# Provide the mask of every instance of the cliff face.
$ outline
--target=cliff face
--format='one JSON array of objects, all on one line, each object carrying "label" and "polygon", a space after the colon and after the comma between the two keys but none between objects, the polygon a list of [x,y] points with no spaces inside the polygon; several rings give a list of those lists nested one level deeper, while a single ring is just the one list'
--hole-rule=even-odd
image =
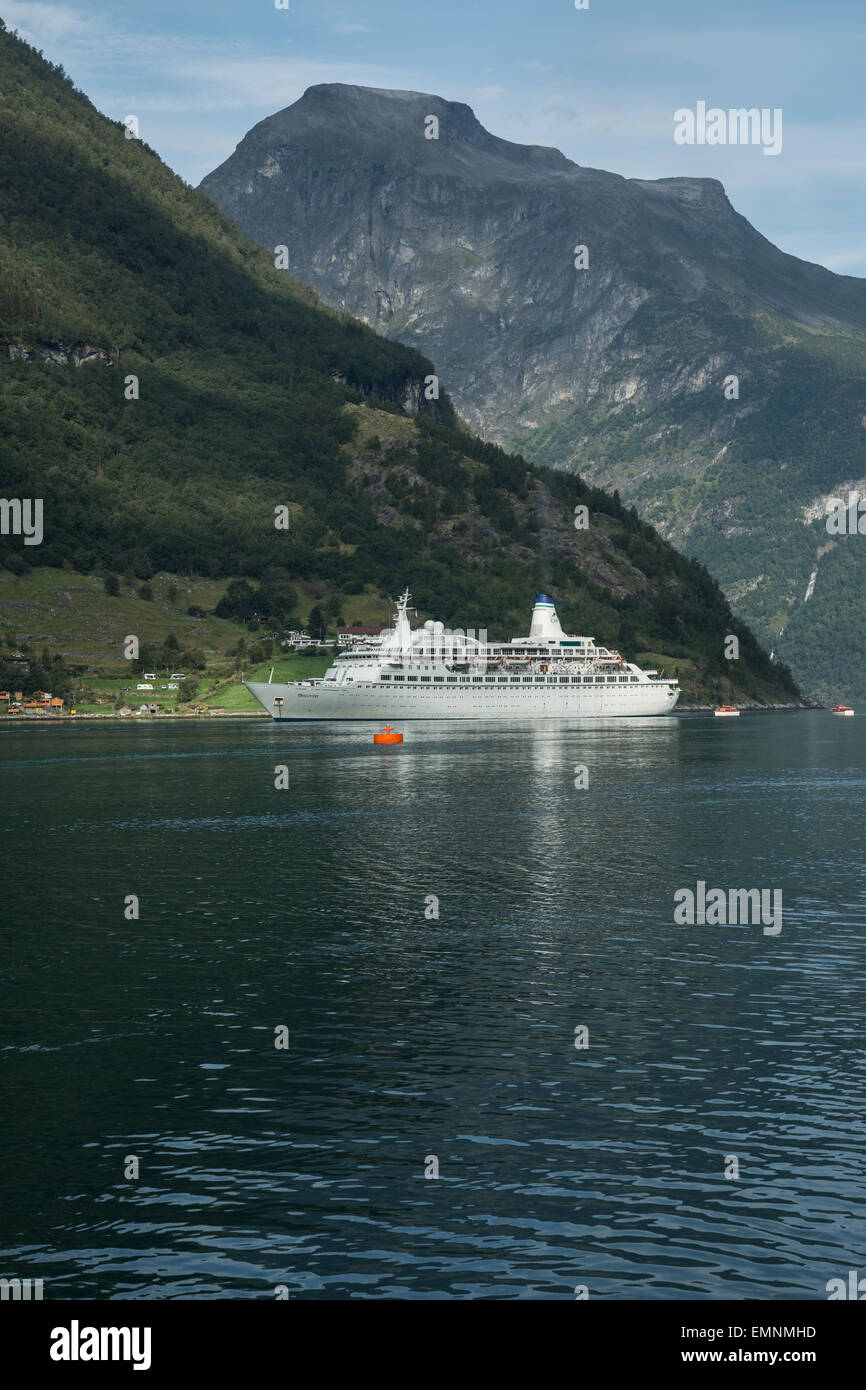
[{"label": "cliff face", "polygon": [[[289,271],[328,302],[431,357],[459,413],[486,438],[518,446],[526,456],[615,487],[667,536],[708,564],[745,617],[817,694],[866,694],[866,652],[828,673],[819,631],[856,602],[858,622],[866,626],[866,555],[827,547],[822,518],[805,519],[810,504],[866,473],[860,383],[866,371],[866,284],[780,253],[732,208],[720,183],[709,179],[632,180],[576,165],[555,150],[515,145],[487,133],[467,106],[430,95],[330,85],[310,88],[298,102],[257,125],[201,186],[246,233],[269,249],[287,247]],[[830,649],[851,648],[834,629]],[[438,139],[426,139],[433,116],[438,122]]]},{"label": "cliff face", "polygon": [[0,355],[10,361],[35,362],[45,362],[57,365],[69,365],[80,366],[85,363],[97,362],[103,365],[114,365],[116,359],[105,349],[82,343],[72,343],[54,340],[31,343],[0,341]]},{"label": "cliff face", "polygon": [[[232,156],[200,185],[246,233],[269,249],[286,246],[290,271],[333,305],[422,350],[438,364],[459,410],[471,424],[498,442],[561,417],[599,395],[611,402],[671,399],[717,380],[727,353],[710,339],[659,375],[665,343],[632,329],[639,311],[662,319],[715,297],[745,320],[762,307],[816,329],[831,318],[866,333],[866,292],[861,285],[779,253],[734,211],[718,181],[685,179],[638,181],[575,165],[556,150],[515,145],[487,133],[467,106],[426,94],[378,91],[335,84],[310,88],[296,104],[253,127]],[[438,119],[438,139],[425,139],[430,117]]]}]

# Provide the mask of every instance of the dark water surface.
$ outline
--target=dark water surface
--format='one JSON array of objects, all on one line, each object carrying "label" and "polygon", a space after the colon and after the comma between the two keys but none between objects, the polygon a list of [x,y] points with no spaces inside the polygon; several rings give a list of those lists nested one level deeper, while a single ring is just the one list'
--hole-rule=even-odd
[{"label": "dark water surface", "polygon": [[[595,1298],[824,1298],[827,1279],[866,1269],[864,1064],[866,719],[804,714],[510,726],[410,724],[402,748],[373,748],[368,725],[187,724],[18,728],[0,734],[3,795],[2,1275],[45,1278],[45,1298],[272,1298],[279,1283],[298,1298],[573,1298],[580,1284]],[[755,925],[675,926],[673,893],[701,879],[710,886],[782,888],[785,920],[777,938]],[[125,895],[140,896],[141,920],[124,920]],[[275,765],[289,767],[290,789],[274,789]],[[139,1156],[140,1179],[123,1178],[126,1156]],[[589,768],[589,789],[574,789],[575,764]],[[287,1052],[273,1045],[280,1024],[291,1029]],[[739,1179],[725,1179],[727,1155],[739,1160]],[[589,1028],[589,1047],[575,1049],[578,1027]]]}]

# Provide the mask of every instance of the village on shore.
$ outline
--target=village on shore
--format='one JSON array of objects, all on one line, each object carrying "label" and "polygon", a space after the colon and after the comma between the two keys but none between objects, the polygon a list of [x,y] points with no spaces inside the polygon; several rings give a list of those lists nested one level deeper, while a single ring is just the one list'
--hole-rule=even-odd
[{"label": "village on shore", "polygon": [[[78,708],[75,703],[49,691],[38,689],[27,692],[23,689],[0,690],[0,720],[68,720],[72,718],[92,720],[142,718],[178,719],[203,718],[269,718],[260,706],[237,708],[237,698],[246,694],[241,683],[228,682],[218,695],[228,698],[230,691],[234,697],[227,705],[196,698],[186,701],[178,700],[177,695],[187,677],[185,671],[173,671],[163,678],[155,671],[147,671],[134,679],[136,684],[122,687],[120,693],[129,696],[125,703],[113,703],[109,696],[97,696],[95,704],[106,708]],[[292,630],[281,644],[289,655],[328,655],[335,647],[342,650],[381,632],[383,626],[354,625],[337,627],[336,638],[310,636],[306,630]],[[154,698],[156,694],[165,694],[167,701]]]}]

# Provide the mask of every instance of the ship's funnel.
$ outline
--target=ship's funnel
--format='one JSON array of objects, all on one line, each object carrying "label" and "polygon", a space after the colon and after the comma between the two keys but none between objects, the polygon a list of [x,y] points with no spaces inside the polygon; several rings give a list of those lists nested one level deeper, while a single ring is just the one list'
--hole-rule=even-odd
[{"label": "ship's funnel", "polygon": [[563,635],[553,600],[545,594],[538,594],[532,614],[530,633],[530,639],[541,642],[551,639],[557,640]]}]

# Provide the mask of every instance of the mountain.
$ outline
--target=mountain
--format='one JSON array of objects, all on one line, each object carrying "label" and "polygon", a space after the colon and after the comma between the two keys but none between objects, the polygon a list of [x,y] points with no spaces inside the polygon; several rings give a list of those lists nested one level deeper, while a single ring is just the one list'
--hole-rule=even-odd
[{"label": "mountain", "polygon": [[[148,579],[156,573],[251,579],[258,585],[252,601],[277,622],[293,612],[293,584],[315,597],[395,593],[408,581],[420,610],[456,626],[488,626],[492,637],[523,631],[539,587],[564,600],[563,623],[678,669],[689,698],[797,699],[797,690],[786,668],[772,664],[701,565],[682,557],[615,497],[563,473],[540,469],[459,427],[446,392],[430,400],[424,384],[435,372],[430,360],[322,304],[234,227],[205,195],[186,186],[149,149],[99,113],[59,68],[4,30],[0,34],[0,410],[4,440],[0,484],[4,498],[41,498],[45,509],[42,545],[4,534],[0,561],[21,576],[37,565]],[[740,638],[740,660],[725,660],[725,637],[732,632]],[[288,509],[289,529],[275,528],[275,507]],[[587,508],[587,529],[574,527],[577,506]]]},{"label": "mountain", "polygon": [[256,125],[201,186],[241,229],[265,247],[287,246],[290,270],[329,303],[434,358],[459,413],[485,437],[618,492],[679,547],[698,556],[720,580],[736,609],[791,666],[805,688],[822,696],[866,697],[866,580],[866,540],[828,536],[824,519],[826,499],[866,485],[866,414],[861,391],[866,368],[866,284],[781,253],[732,208],[719,181],[693,178],[631,179],[577,165],[556,150],[510,143],[485,131],[468,106],[425,94],[330,84],[312,87],[294,104]]}]

